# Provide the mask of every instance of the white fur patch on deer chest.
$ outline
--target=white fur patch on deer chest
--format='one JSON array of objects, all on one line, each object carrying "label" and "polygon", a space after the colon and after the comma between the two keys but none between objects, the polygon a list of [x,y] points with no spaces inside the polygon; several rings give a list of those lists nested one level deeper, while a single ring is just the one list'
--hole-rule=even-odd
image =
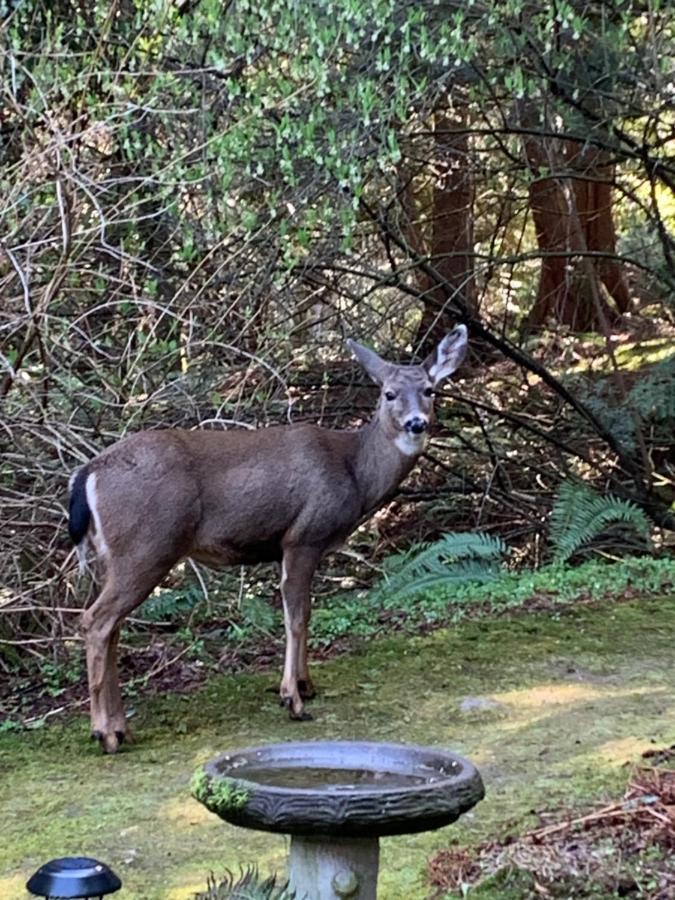
[{"label": "white fur patch on deer chest", "polygon": [[427,435],[424,433],[418,435],[407,432],[401,432],[395,439],[395,444],[398,450],[403,454],[407,456],[415,456],[421,454],[425,449],[427,441]]}]

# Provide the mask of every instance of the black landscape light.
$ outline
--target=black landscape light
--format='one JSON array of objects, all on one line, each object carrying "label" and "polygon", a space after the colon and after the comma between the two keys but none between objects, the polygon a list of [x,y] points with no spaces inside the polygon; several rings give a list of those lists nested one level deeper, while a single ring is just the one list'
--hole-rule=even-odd
[{"label": "black landscape light", "polygon": [[45,898],[57,900],[80,898],[80,900],[93,900],[117,891],[123,886],[117,875],[106,865],[88,857],[67,857],[53,860],[41,866],[37,872],[26,883],[27,890],[34,895]]}]

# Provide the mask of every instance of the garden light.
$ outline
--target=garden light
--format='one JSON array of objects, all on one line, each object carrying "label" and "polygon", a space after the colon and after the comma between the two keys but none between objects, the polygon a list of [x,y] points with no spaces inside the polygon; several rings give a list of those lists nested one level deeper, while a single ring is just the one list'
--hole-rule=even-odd
[{"label": "garden light", "polygon": [[51,900],[64,900],[64,898],[80,898],[80,900],[94,900],[117,891],[121,888],[122,884],[117,875],[106,865],[88,857],[67,857],[53,860],[43,865],[39,869],[29,880],[26,885],[27,890],[34,895]]}]

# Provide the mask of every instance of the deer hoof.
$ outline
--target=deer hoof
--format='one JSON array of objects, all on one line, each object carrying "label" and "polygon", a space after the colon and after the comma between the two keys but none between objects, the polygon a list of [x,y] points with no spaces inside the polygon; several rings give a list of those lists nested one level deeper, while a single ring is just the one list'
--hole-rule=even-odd
[{"label": "deer hoof", "polygon": [[[298,689],[301,699],[306,700],[313,700],[316,696],[316,691],[312,683],[304,680],[298,680]],[[279,694],[279,687],[270,686],[264,689],[266,694],[267,693]],[[286,706],[285,698],[280,698],[280,706]]]},{"label": "deer hoof", "polygon": [[303,709],[297,712],[294,709],[292,697],[282,697],[279,704],[283,706],[288,710],[289,718],[294,721],[309,721],[313,719],[312,715]]},{"label": "deer hoof", "polygon": [[120,731],[116,731],[110,734],[96,730],[91,733],[92,739],[98,741],[102,751],[106,754],[115,754],[119,749],[126,737],[125,733]]},{"label": "deer hoof", "polygon": [[298,690],[300,695],[303,700],[313,700],[316,696],[316,691],[311,681],[299,680],[298,683]]},{"label": "deer hoof", "polygon": [[105,754],[115,754],[119,749],[122,742],[118,736],[119,732],[114,732],[116,733],[104,735],[101,741],[101,748]]}]

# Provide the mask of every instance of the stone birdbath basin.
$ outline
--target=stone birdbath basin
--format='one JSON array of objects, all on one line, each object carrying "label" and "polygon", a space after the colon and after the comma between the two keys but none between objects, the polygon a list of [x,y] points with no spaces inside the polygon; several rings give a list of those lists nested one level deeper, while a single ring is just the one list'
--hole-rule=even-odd
[{"label": "stone birdbath basin", "polygon": [[220,755],[197,772],[192,782],[193,795],[223,820],[243,827],[291,835],[288,878],[297,900],[336,900],[342,898],[369,900],[376,898],[380,837],[432,830],[451,823],[481,800],[485,793],[479,773],[470,762],[445,750],[400,744],[343,741],[335,742],[293,742],[250,748]]}]

